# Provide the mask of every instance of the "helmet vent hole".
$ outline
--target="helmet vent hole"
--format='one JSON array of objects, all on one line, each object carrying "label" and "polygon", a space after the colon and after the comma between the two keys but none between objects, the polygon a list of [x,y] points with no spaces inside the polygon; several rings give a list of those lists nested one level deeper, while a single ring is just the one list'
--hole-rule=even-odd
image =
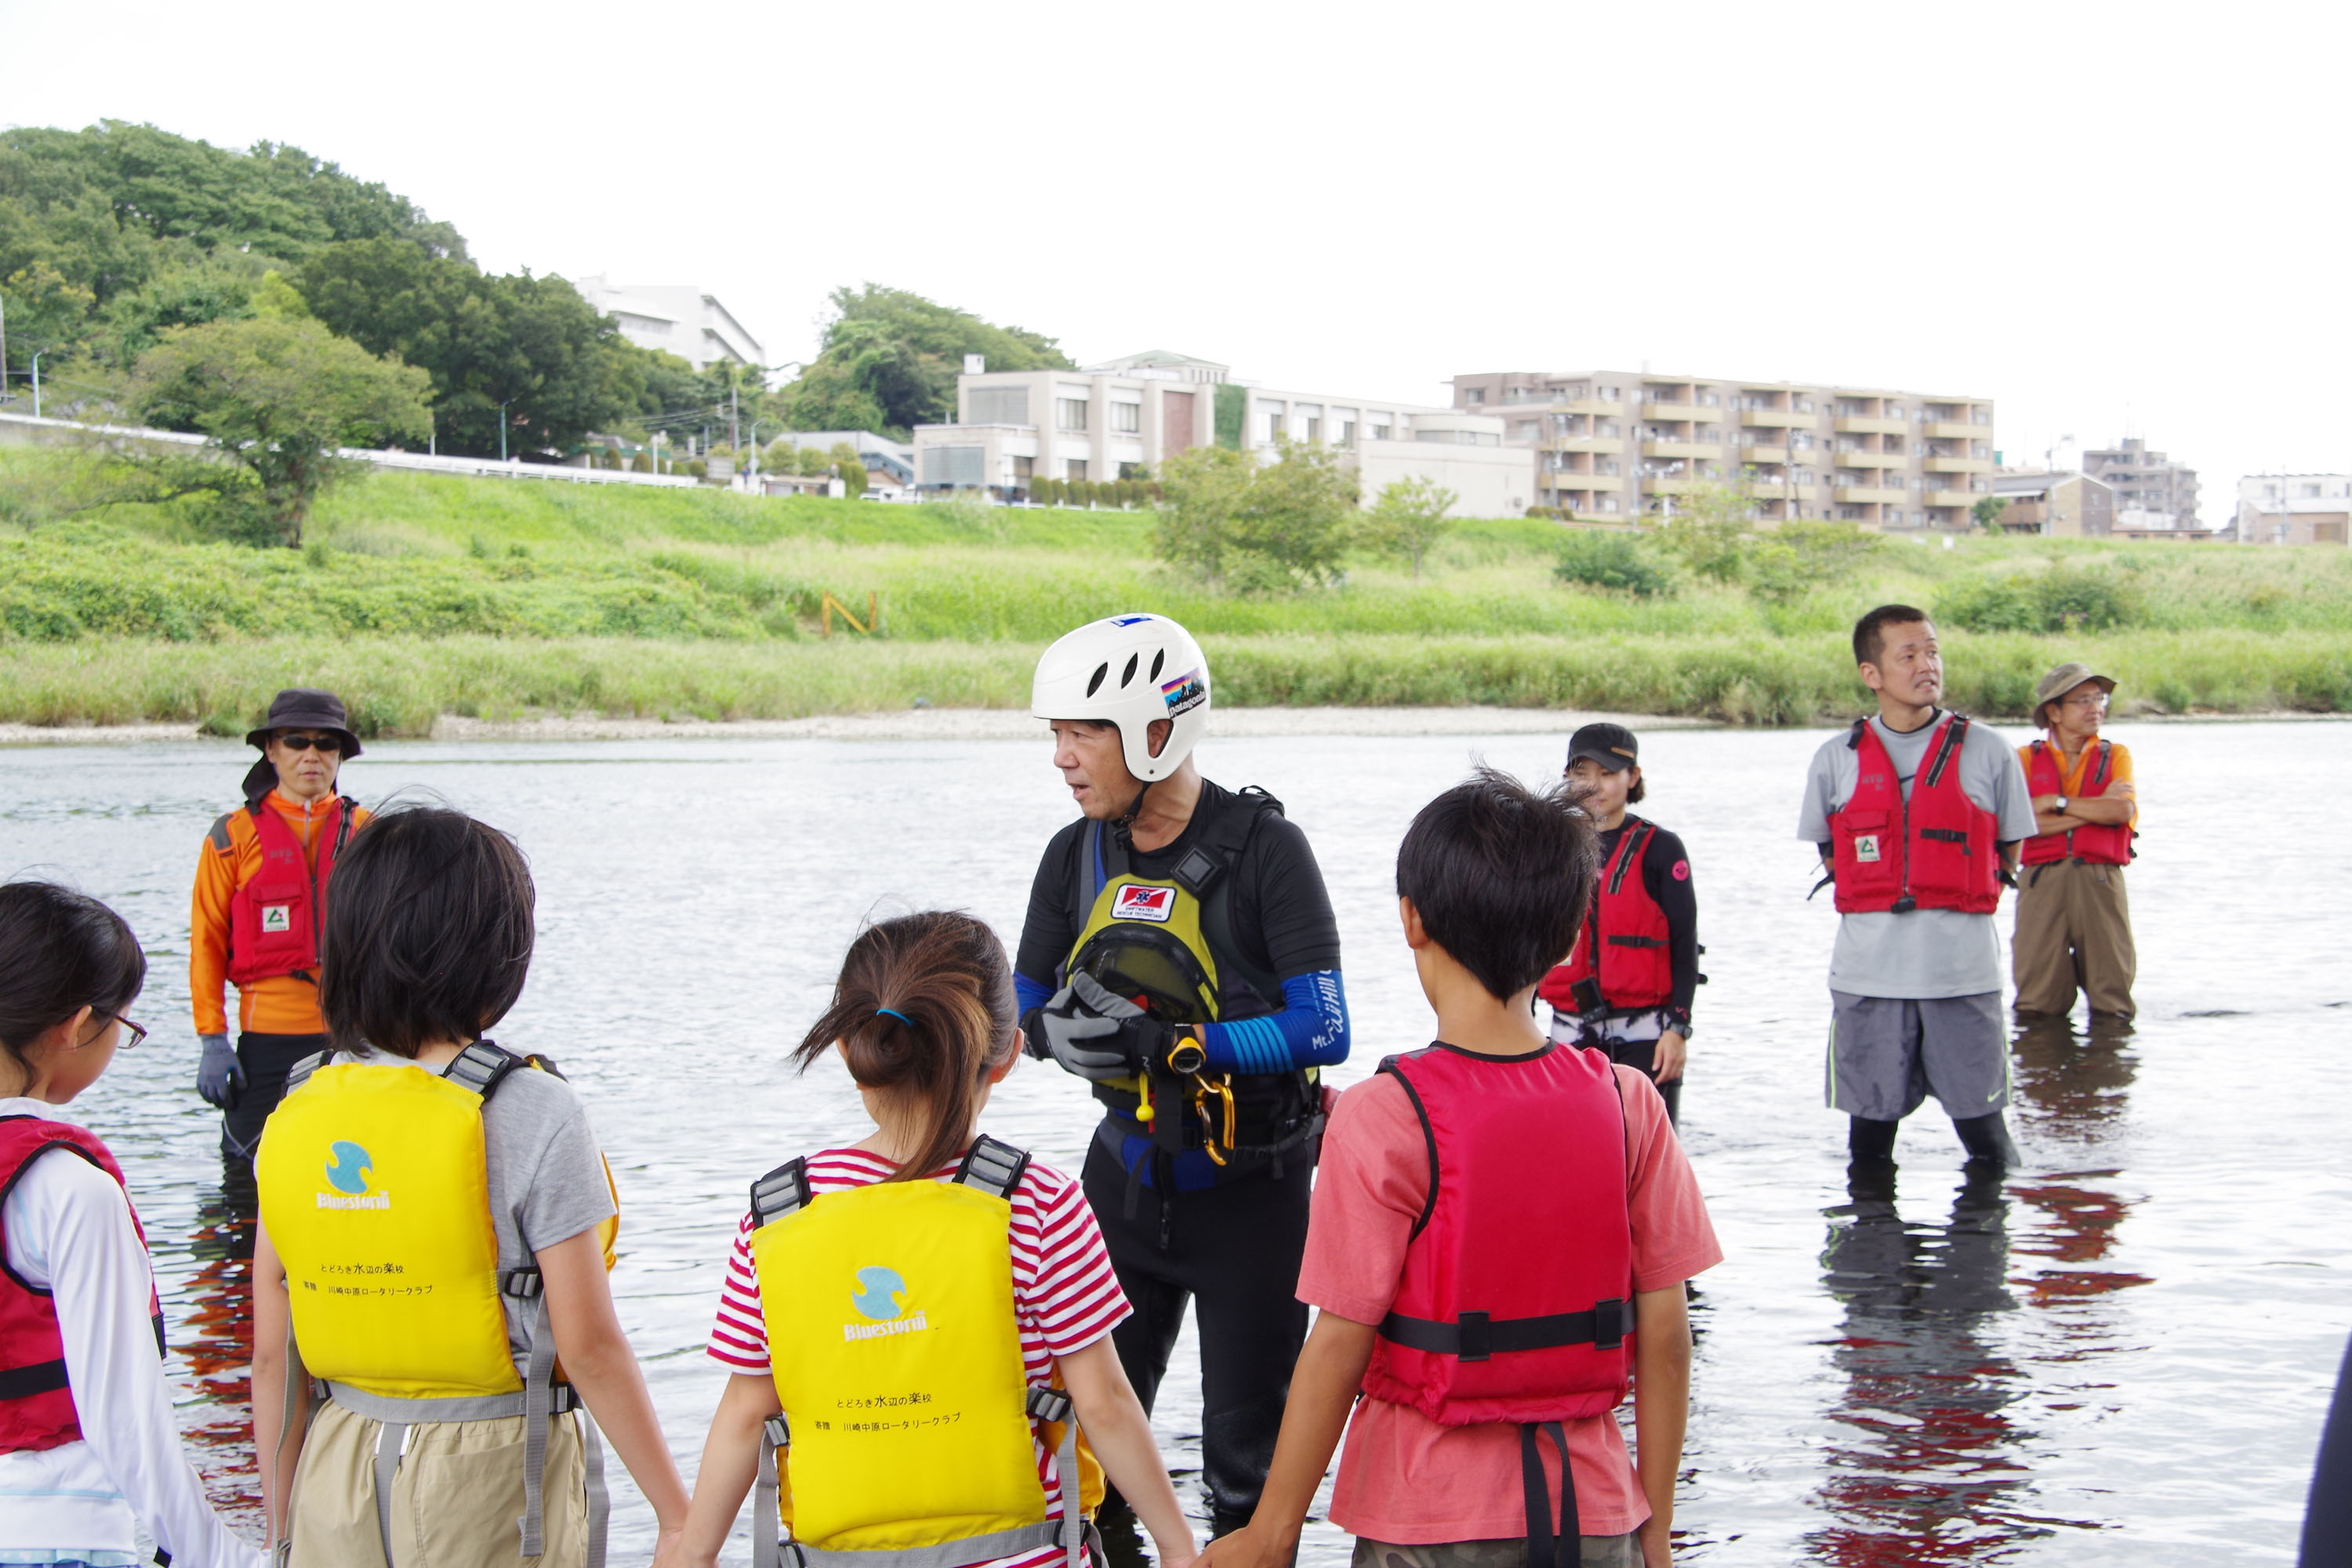
[{"label": "helmet vent hole", "polygon": [[1156,682],[1160,678],[1165,664],[1166,649],[1156,650],[1154,658],[1150,667],[1148,679]]},{"label": "helmet vent hole", "polygon": [[1087,698],[1094,697],[1103,683],[1108,672],[1108,663],[1105,662],[1097,668],[1085,689]]},{"label": "helmet vent hole", "polygon": [[1139,654],[1131,655],[1126,665],[1119,684],[1122,690],[1132,683],[1139,663]]}]

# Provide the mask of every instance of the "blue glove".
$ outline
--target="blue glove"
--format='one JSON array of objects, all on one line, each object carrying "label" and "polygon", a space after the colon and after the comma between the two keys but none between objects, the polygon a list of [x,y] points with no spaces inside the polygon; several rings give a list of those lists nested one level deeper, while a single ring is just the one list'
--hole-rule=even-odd
[{"label": "blue glove", "polygon": [[209,1034],[199,1037],[203,1049],[197,1079],[197,1092],[205,1101],[225,1111],[233,1110],[247,1079],[226,1034]]},{"label": "blue glove", "polygon": [[1133,1003],[1108,991],[1089,974],[1080,972],[1037,1012],[1036,1018],[1045,1051],[1071,1074],[1097,1082],[1140,1075],[1147,1060],[1163,1055],[1174,1034],[1171,1025],[1150,1016]]}]

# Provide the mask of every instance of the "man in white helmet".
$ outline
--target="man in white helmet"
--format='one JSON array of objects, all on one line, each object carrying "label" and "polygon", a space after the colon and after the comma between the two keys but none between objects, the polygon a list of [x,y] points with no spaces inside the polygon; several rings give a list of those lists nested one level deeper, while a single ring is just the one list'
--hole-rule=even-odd
[{"label": "man in white helmet", "polygon": [[1263,790],[1228,791],[1202,778],[1191,754],[1210,710],[1210,671],[1196,641],[1173,620],[1139,613],[1099,620],[1063,637],[1040,659],[1032,711],[1052,724],[1055,762],[1083,816],[1050,841],[1034,885],[1014,970],[1032,1050],[1090,1081],[1107,1110],[1085,1167],[1084,1183],[1133,1313],[1114,1333],[1124,1369],[1149,1411],[1169,1363],[1188,1299],[1195,1304],[1202,1349],[1203,1478],[1219,1532],[1246,1524],[1265,1479],[1307,1313],[1295,1295],[1324,1112],[1318,1069],[1345,1059],[1349,1040],[1335,918],[1307,839]]}]

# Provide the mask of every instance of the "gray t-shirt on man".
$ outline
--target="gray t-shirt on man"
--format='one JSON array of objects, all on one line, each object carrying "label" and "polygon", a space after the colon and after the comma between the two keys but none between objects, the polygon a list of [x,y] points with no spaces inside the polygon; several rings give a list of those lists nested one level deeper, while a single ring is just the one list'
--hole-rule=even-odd
[{"label": "gray t-shirt on man", "polygon": [[[1828,986],[1834,992],[1866,997],[1916,999],[1944,998],[2000,992],[2003,978],[1993,916],[1948,910],[1844,913],[1833,950]],[[1995,838],[2003,843],[2031,837],[2037,830],[2031,797],[2015,750],[1987,725],[1971,721],[1958,760],[1958,780],[1965,795],[1996,818]],[[1798,837],[1817,846],[1831,840],[1829,816],[1850,799],[1857,785],[1860,761],[1843,732],[1823,742],[1810,764],[1799,825]],[[1945,713],[1939,708],[1925,725],[1908,734],[1892,731],[1875,715],[1868,721],[1885,747],[1907,801],[1929,742]]]},{"label": "gray t-shirt on man", "polygon": [[[483,1109],[487,1182],[501,1272],[530,1265],[536,1250],[550,1247],[595,1227],[616,1213],[611,1185],[582,1102],[568,1082],[550,1073],[524,1068],[508,1073]],[[509,1297],[505,1300],[510,1348],[520,1372],[527,1372],[529,1318],[536,1305]],[[441,1069],[369,1048],[355,1058],[375,1064],[407,1066],[439,1075]]]}]

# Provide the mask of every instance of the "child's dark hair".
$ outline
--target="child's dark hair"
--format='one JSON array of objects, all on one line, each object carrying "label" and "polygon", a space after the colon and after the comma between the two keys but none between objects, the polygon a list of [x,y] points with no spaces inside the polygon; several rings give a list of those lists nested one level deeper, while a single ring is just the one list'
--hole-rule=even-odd
[{"label": "child's dark hair", "polygon": [[333,866],[320,943],[320,1003],[332,1047],[348,1051],[364,1044],[411,1058],[428,1042],[472,1042],[508,1013],[522,992],[533,951],[535,889],[523,856],[509,836],[453,809],[415,806],[382,813],[355,833]]},{"label": "child's dark hair", "polygon": [[26,1052],[43,1033],[71,1018],[86,1005],[101,1025],[127,1008],[142,988],[147,964],[137,939],[121,916],[101,901],[49,881],[22,880],[0,885],[0,1048],[29,1075]]},{"label": "child's dark hair", "polygon": [[1884,651],[1885,629],[1890,626],[1929,622],[1927,612],[1908,605],[1890,604],[1873,608],[1857,620],[1853,632],[1853,649],[1857,664],[1876,665]]},{"label": "child's dark hair", "polygon": [[840,1041],[854,1079],[862,1087],[890,1091],[923,1104],[926,1130],[917,1151],[888,1180],[920,1179],[961,1154],[987,1074],[1013,1058],[1018,1039],[1018,1008],[1012,970],[1002,942],[987,924],[961,911],[931,910],[877,922],[859,935],[845,954],[831,1008],[813,1025],[791,1058],[803,1070]]},{"label": "child's dark hair", "polygon": [[1539,792],[1484,765],[1472,776],[1423,806],[1403,837],[1397,860],[1397,890],[1413,903],[1428,936],[1465,967],[1496,998],[1505,1001],[1537,983],[1570,952],[1595,890],[1597,835],[1591,819],[1577,805],[1582,794],[1566,782]]}]

